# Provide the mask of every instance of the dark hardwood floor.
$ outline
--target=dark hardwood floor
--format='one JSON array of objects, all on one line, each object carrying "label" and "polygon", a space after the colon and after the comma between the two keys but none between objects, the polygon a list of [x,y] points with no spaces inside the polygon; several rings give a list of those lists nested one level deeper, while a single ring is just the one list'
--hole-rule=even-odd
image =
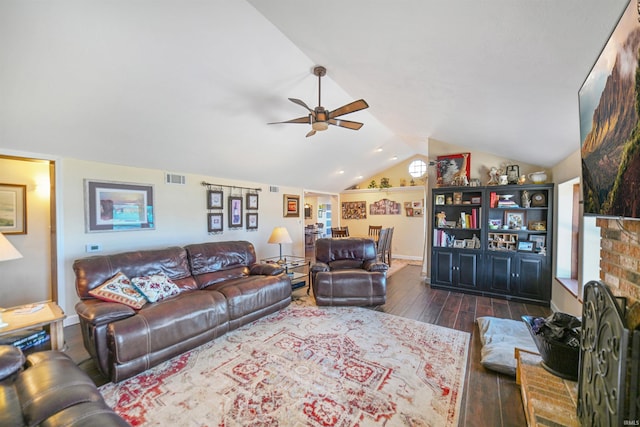
[{"label": "dark hardwood floor", "polygon": [[[546,317],[551,313],[547,307],[518,303],[505,300],[475,296],[433,289],[420,278],[420,266],[409,265],[388,278],[387,303],[374,309],[390,314],[464,331],[471,333],[471,337],[464,392],[463,393],[459,426],[485,426],[489,427],[510,426],[525,426],[526,422],[519,389],[513,377],[487,370],[480,363],[480,345],[475,318],[483,316],[493,316],[502,318],[519,319],[521,315],[532,315]],[[99,373],[95,365],[84,349],[79,325],[65,326],[66,353],[87,372],[99,386],[107,381]],[[302,294],[306,292],[305,288],[296,290],[295,294]]]}]

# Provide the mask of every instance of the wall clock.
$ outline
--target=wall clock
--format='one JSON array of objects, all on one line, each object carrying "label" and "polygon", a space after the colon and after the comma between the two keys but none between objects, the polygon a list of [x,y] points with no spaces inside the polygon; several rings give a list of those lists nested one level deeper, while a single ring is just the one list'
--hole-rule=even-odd
[{"label": "wall clock", "polygon": [[536,192],[531,195],[531,206],[534,207],[546,207],[547,205],[546,195],[545,194],[540,192]]}]

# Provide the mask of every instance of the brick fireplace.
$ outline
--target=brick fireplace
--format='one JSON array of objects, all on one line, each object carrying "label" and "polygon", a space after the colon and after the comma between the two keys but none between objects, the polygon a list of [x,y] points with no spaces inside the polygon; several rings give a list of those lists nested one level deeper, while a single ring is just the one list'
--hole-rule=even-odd
[{"label": "brick fireplace", "polygon": [[607,284],[615,295],[627,298],[629,306],[640,301],[640,221],[634,220],[623,220],[607,218],[597,218],[596,225],[600,228],[601,242],[600,280]]}]

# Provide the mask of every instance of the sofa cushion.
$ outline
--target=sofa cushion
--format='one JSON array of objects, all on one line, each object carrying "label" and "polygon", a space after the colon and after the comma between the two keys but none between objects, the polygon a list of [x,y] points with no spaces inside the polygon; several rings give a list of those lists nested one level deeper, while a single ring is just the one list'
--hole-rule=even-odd
[{"label": "sofa cushion", "polygon": [[21,350],[11,345],[0,345],[0,381],[6,379],[20,370],[25,361],[25,358]]},{"label": "sofa cushion", "polygon": [[250,242],[244,241],[226,241],[222,242],[210,242],[185,246],[188,255],[192,273],[201,289],[212,284],[231,279],[241,278],[249,275],[249,267],[253,265],[256,261],[255,247]]},{"label": "sofa cushion", "polygon": [[132,284],[149,302],[154,303],[169,297],[174,296],[180,293],[180,289],[165,275],[161,273],[148,276],[135,277],[130,280]]},{"label": "sofa cushion", "polygon": [[97,298],[105,301],[122,303],[136,309],[140,309],[147,301],[145,297],[132,285],[128,277],[122,273],[117,273],[116,275],[106,281],[101,285],[89,292],[89,294]]}]

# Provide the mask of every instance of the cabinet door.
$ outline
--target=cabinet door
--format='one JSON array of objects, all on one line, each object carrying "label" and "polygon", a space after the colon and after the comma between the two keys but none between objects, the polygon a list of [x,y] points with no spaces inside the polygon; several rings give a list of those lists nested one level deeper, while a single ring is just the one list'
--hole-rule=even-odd
[{"label": "cabinet door", "polygon": [[478,273],[480,270],[479,261],[480,257],[479,254],[471,252],[460,252],[458,255],[458,261],[456,269],[458,280],[458,285],[462,287],[471,288],[477,288],[479,284]]},{"label": "cabinet door", "polygon": [[516,294],[525,297],[543,300],[549,300],[549,282],[547,270],[547,257],[537,256],[517,255],[517,274],[518,284]]},{"label": "cabinet door", "polygon": [[437,250],[432,252],[432,277],[431,279],[434,284],[453,286],[453,258],[453,251],[448,251]]},{"label": "cabinet door", "polygon": [[487,266],[486,270],[487,274],[486,281],[486,288],[491,291],[508,294],[512,292],[513,288],[513,283],[515,279],[513,260],[513,255],[506,252],[496,252],[488,254],[487,258]]}]

